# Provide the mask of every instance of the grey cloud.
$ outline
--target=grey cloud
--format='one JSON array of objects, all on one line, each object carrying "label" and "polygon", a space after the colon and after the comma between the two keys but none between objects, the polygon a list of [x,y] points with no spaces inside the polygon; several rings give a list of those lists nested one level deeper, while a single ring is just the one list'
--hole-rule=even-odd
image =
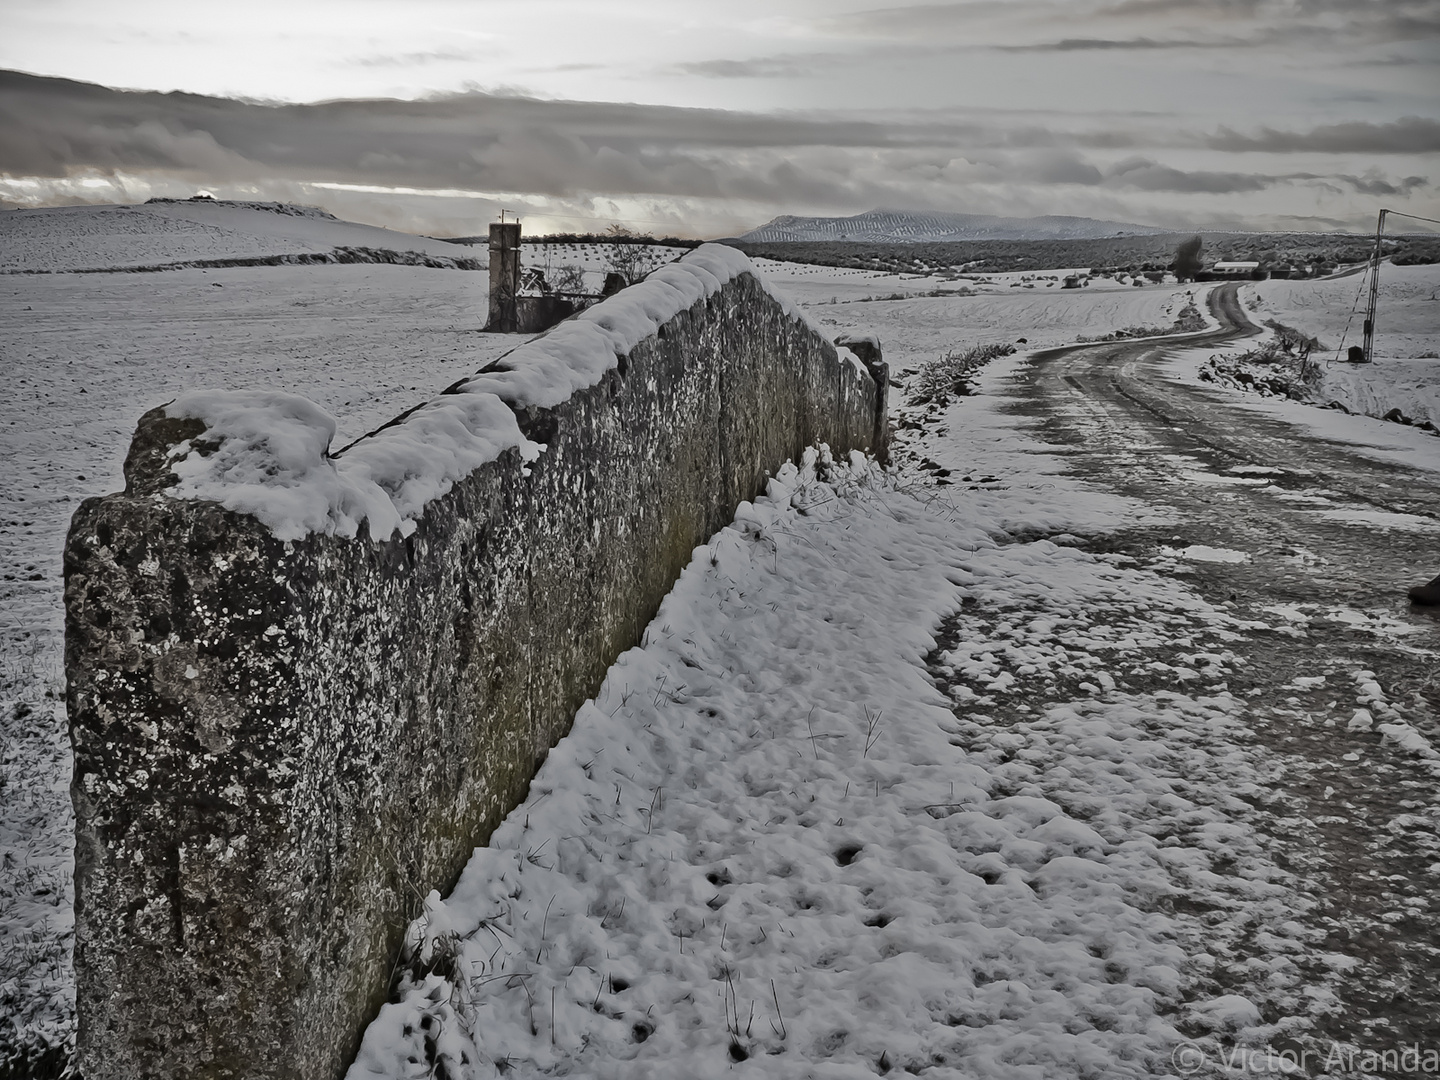
[{"label": "grey cloud", "polygon": [[1346,183],[1358,193],[1375,196],[1406,196],[1418,188],[1429,186],[1429,181],[1423,177],[1415,176],[1405,177],[1394,183],[1378,175],[1370,174],[1359,176],[1340,174],[1336,178]]},{"label": "grey cloud", "polygon": [[[1019,5],[1013,0],[975,0],[969,3],[928,3],[873,9],[832,16],[819,22],[821,27],[832,32],[866,38],[927,38],[938,33],[968,30],[977,20],[992,16],[1005,16],[1014,12]],[[1062,9],[1051,0],[1028,0],[1029,7],[1057,11]]]},{"label": "grey cloud", "polygon": [[1119,163],[1110,169],[1104,181],[1109,185],[1147,191],[1223,194],[1259,191],[1278,183],[1280,178],[1251,173],[1200,171],[1184,171],[1142,158],[1132,158]]},{"label": "grey cloud", "polygon": [[345,63],[358,67],[379,68],[424,66],[437,63],[467,62],[475,59],[482,54],[474,51],[448,50],[434,50],[430,51],[388,54],[374,54],[352,58]]},{"label": "grey cloud", "polygon": [[78,170],[178,169],[218,173],[221,179],[264,172],[310,180],[571,194],[579,191],[684,194],[705,174],[715,186],[740,173],[752,184],[750,172],[729,152],[739,149],[790,153],[806,146],[883,147],[896,142],[890,125],[850,120],[820,120],[653,106],[536,100],[472,93],[415,101],[378,100],[329,102],[310,105],[271,105],[189,95],[114,91],[90,84],[0,72],[0,160],[11,175],[63,176]]},{"label": "grey cloud", "polygon": [[1233,152],[1255,151],[1271,153],[1308,152],[1344,153],[1403,153],[1416,154],[1440,151],[1440,121],[1416,116],[1407,116],[1391,123],[1347,122],[1318,127],[1306,132],[1288,132],[1264,127],[1257,135],[1244,135],[1228,128],[1222,128],[1204,142],[1210,149]]},{"label": "grey cloud", "polygon": [[1058,152],[1039,155],[1029,161],[1032,176],[1039,183],[1095,185],[1100,184],[1105,177],[1095,165],[1072,154]]},{"label": "grey cloud", "polygon": [[1130,50],[1134,51],[1188,49],[1231,49],[1251,46],[1253,41],[1239,38],[1209,39],[1159,39],[1141,37],[1125,39],[1093,38],[1067,38],[1044,43],[996,46],[1003,52],[1065,52]]},{"label": "grey cloud", "polygon": [[[77,171],[185,170],[219,180],[268,175],[315,181],[491,191],[530,191],[562,197],[586,192],[716,197],[766,186],[780,193],[792,181],[800,192],[836,192],[837,155],[807,167],[819,150],[897,153],[915,147],[926,153],[981,149],[1054,150],[1035,167],[1058,182],[1083,182],[1065,146],[1133,147],[1137,132],[1120,129],[1068,134],[1035,122],[1014,123],[1003,116],[976,120],[941,112],[853,118],[791,116],[623,104],[544,100],[479,92],[443,95],[419,101],[363,100],[300,105],[251,102],[178,94],[117,91],[77,82],[0,72],[0,160],[11,175],[64,176]],[[783,160],[818,173],[811,183],[800,184],[792,173],[772,168]]]},{"label": "grey cloud", "polygon": [[[1011,0],[1007,3],[925,4],[856,13],[835,18],[826,24],[844,33],[886,40],[907,42],[919,53],[990,48],[1003,52],[1146,50],[1193,48],[1233,48],[1251,45],[1249,39],[1235,36],[1216,37],[1213,33],[1184,33],[1186,20],[1172,17],[1169,35],[1158,37],[1067,36],[1056,40],[1048,37],[1054,27],[1081,25],[1073,10],[1049,0]],[[981,28],[982,20],[992,19],[992,25]],[[877,50],[871,45],[866,52],[873,57]],[[1043,39],[1032,40],[1039,32]]]},{"label": "grey cloud", "polygon": [[1363,176],[1343,173],[1329,174],[1302,172],[1275,174],[1245,172],[1197,170],[1189,171],[1177,169],[1145,158],[1135,157],[1119,162],[1107,170],[1103,182],[1105,186],[1151,192],[1169,192],[1199,194],[1234,194],[1261,191],[1281,184],[1312,183],[1339,194],[1346,187],[1360,194],[1371,195],[1405,196],[1418,188],[1429,186],[1424,177],[1412,176],[1393,182],[1374,169]]},{"label": "grey cloud", "polygon": [[1440,54],[1416,55],[1408,55],[1393,52],[1388,54],[1363,56],[1345,60],[1343,64],[1347,67],[1431,67],[1440,66]]},{"label": "grey cloud", "polygon": [[1399,41],[1440,35],[1440,12],[1432,0],[1385,0],[1367,3],[1354,0],[1120,0],[1094,8],[1091,17],[1140,22],[1158,20],[1172,26],[1181,25],[1200,27],[1243,23],[1262,31],[1266,40],[1306,37],[1326,37],[1336,41]]},{"label": "grey cloud", "polygon": [[[1389,0],[1367,3],[1350,0],[1128,0],[1084,6],[1057,4],[1050,0],[1013,0],[1005,4],[923,4],[861,13],[848,17],[848,24],[885,39],[923,39],[946,34],[959,44],[986,45],[1009,52],[1217,49],[1250,50],[1270,46],[1293,48],[1303,45],[1337,48],[1432,39],[1440,35],[1440,10],[1432,0]],[[1134,30],[1130,33],[1072,34],[1053,35],[1058,28],[1097,25]],[[977,25],[991,16],[1001,17],[977,36]]]},{"label": "grey cloud", "polygon": [[124,92],[63,80],[0,72],[0,161],[9,176],[64,177],[87,173],[180,177],[207,187],[253,181],[269,190],[280,184],[341,184],[473,192],[512,192],[572,202],[599,197],[652,198],[864,209],[905,188],[897,174],[881,166],[862,176],[851,171],[845,161],[857,149],[862,159],[902,147],[908,135],[891,124],[618,104],[549,101],[471,93],[414,101],[340,101],[306,105],[254,103],[181,94]]},{"label": "grey cloud", "polygon": [[[1157,146],[1203,147],[1210,138],[1242,151],[1290,139],[1355,141],[1356,133],[1434,132],[1435,122],[1407,118],[1396,125],[1337,125],[1301,135],[1182,132],[1154,117],[1115,120],[1115,130],[1054,131],[1036,114],[915,112],[864,117],[792,116],[623,104],[556,101],[474,92],[417,100],[337,101],[304,105],[249,102],[193,95],[116,91],[89,84],[0,71],[0,170],[12,177],[58,178],[97,173],[156,185],[268,193],[266,197],[315,199],[310,183],[502,194],[577,209],[615,199],[651,201],[659,207],[711,207],[700,220],[718,220],[726,206],[768,207],[777,211],[852,212],[880,205],[1005,213],[1029,203],[1038,212],[1070,212],[1124,219],[1129,203],[1144,221],[1141,196],[1208,195],[1254,192],[1288,183],[1325,183],[1364,195],[1407,193],[1427,183],[1419,176],[1398,180],[1343,162],[1328,176],[1209,170],[1186,171],[1139,154],[1113,166],[1080,152],[1145,149],[1158,158]],[[482,197],[448,201],[436,197],[433,231],[490,205]],[[326,194],[327,206],[358,199],[377,207],[384,195]],[[377,208],[366,219],[387,220]]]},{"label": "grey cloud", "polygon": [[1119,0],[1119,2],[1101,6],[1093,12],[1094,16],[1116,18],[1160,18],[1169,20],[1179,16],[1216,20],[1239,18],[1253,18],[1266,8],[1273,5],[1270,0]]},{"label": "grey cloud", "polygon": [[1313,48],[1333,45],[1347,38],[1346,32],[1319,25],[1305,26],[1272,25],[1250,28],[1241,33],[1217,35],[1211,27],[1197,28],[1187,35],[1184,27],[1171,27],[1172,34],[1168,37],[1139,36],[1126,38],[1076,37],[1030,43],[994,46],[998,51],[1014,53],[1044,52],[1221,50],[1229,52],[1254,51],[1269,48]]},{"label": "grey cloud", "polygon": [[918,154],[892,163],[920,178],[941,179],[956,176],[972,182],[1093,187],[1134,191],[1197,194],[1225,194],[1260,191],[1287,182],[1321,179],[1313,174],[1271,175],[1267,174],[1200,170],[1186,171],[1143,157],[1131,157],[1104,168],[1071,151],[1059,149],[1037,151],[972,153],[962,158],[943,160]]},{"label": "grey cloud", "polygon": [[831,61],[834,57],[804,56],[773,56],[742,60],[715,59],[675,65],[672,70],[682,74],[721,79],[792,77],[812,72],[823,63]]}]

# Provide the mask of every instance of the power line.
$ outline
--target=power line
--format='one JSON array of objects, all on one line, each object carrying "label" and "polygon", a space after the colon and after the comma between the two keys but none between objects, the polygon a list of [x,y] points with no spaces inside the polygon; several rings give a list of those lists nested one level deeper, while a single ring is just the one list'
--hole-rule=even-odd
[{"label": "power line", "polygon": [[649,219],[629,219],[617,217],[599,217],[553,211],[534,210],[527,213],[532,217],[554,220],[563,220],[598,223],[646,224],[667,226],[673,228],[680,227],[683,223],[672,220],[668,221]]},{"label": "power line", "polygon": [[1335,360],[1338,360],[1359,305],[1360,295],[1364,290],[1368,279],[1370,295],[1364,327],[1364,357],[1367,362],[1373,361],[1373,331],[1378,298],[1379,270],[1383,256],[1382,245],[1386,218],[1392,216],[1440,225],[1440,220],[1383,208],[1379,212],[1373,253],[1367,263],[1355,301],[1337,346]]},{"label": "power line", "polygon": [[1387,214],[1391,216],[1406,217],[1404,218],[1440,225],[1440,220],[1430,218],[1391,210],[1387,210]]}]

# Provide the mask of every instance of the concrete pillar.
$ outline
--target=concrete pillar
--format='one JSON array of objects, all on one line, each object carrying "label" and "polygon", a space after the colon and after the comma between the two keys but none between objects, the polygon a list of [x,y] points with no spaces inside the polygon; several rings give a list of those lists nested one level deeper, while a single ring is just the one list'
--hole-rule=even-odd
[{"label": "concrete pillar", "polygon": [[489,225],[489,310],[486,331],[512,333],[519,330],[516,299],[519,290],[521,229],[520,222],[500,222]]},{"label": "concrete pillar", "polygon": [[889,375],[888,364],[884,361],[879,339],[871,335],[842,335],[834,341],[837,346],[847,348],[860,360],[876,385],[876,408],[872,438],[872,452],[882,466],[889,464],[888,444],[889,440],[888,405]]}]

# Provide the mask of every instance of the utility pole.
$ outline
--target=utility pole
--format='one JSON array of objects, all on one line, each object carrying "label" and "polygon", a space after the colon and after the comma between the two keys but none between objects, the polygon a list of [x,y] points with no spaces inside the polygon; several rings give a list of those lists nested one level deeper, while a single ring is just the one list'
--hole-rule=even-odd
[{"label": "utility pole", "polygon": [[[1388,209],[1380,209],[1378,217],[1374,247],[1368,264],[1369,282],[1367,310],[1363,326],[1363,345],[1350,345],[1346,353],[1349,363],[1367,363],[1374,361],[1374,334],[1378,303],[1378,274],[1383,255],[1383,237],[1388,215],[1440,226],[1440,220]],[[1337,361],[1348,337],[1358,305],[1358,293],[1356,303],[1352,308],[1336,356]]]},{"label": "utility pole", "polygon": [[1378,295],[1378,276],[1382,255],[1382,238],[1388,210],[1382,208],[1379,212],[1374,248],[1371,259],[1369,292],[1367,312],[1363,327],[1363,362],[1374,362],[1373,346],[1374,328],[1377,311]]}]

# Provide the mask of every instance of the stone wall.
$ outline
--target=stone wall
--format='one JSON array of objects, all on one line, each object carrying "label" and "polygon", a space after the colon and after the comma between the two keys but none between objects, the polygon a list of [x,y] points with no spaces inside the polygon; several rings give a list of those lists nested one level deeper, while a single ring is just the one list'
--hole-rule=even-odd
[{"label": "stone wall", "polygon": [[[874,357],[868,370],[823,338],[746,272],[738,272],[664,322],[556,407],[518,407],[519,429],[544,448],[537,458],[514,445],[455,479],[408,524],[377,540],[362,529],[293,532],[210,499],[177,497],[177,461],[218,451],[206,421],[163,406],[142,417],[126,465],[126,492],[86,501],[74,516],[65,554],[67,699],[75,753],[78,1064],[86,1079],[279,1077],[318,1080],[343,1076],[365,1025],[386,999],[404,928],[426,890],[448,891],[475,847],[523,797],[534,771],[619,653],[634,644],[697,545],[730,520],[738,503],[762,491],[767,475],[812,443],[874,451],[886,374]],[[415,416],[366,438],[403,435]],[[600,322],[626,292],[586,313]],[[344,463],[365,440],[324,461]]]}]

